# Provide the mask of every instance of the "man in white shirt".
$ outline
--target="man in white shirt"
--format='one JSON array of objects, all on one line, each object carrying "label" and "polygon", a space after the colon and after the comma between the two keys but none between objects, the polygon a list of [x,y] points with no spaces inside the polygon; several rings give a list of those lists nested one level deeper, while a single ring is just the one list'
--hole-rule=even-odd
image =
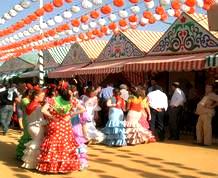
[{"label": "man in white shirt", "polygon": [[157,132],[159,139],[159,141],[163,141],[165,137],[164,126],[164,121],[165,113],[168,107],[168,99],[165,93],[161,91],[160,91],[159,87],[155,88],[154,86],[152,93],[151,91],[148,95],[149,104],[151,109],[151,115],[150,128],[153,134],[155,134],[155,129],[157,124]]},{"label": "man in white shirt", "polygon": [[185,101],[186,103],[186,98],[184,93],[179,87],[179,82],[174,82],[172,85],[173,95],[170,102],[169,113],[169,127],[170,135],[169,139],[174,140],[179,140],[180,134],[180,130],[179,126],[181,118],[183,108]]}]

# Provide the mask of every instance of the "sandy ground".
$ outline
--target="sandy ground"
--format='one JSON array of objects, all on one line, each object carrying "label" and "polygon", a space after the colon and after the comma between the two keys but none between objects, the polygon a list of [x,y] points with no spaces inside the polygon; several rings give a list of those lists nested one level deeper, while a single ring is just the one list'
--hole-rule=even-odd
[{"label": "sandy ground", "polygon": [[45,178],[49,177],[74,178],[172,178],[176,177],[183,178],[199,178],[218,177],[218,144],[211,147],[201,147],[194,145],[189,141],[170,142],[146,144],[135,146],[131,146],[119,148],[113,148],[100,145],[93,145],[89,146],[89,162],[90,166],[88,170],[67,174],[51,175],[41,174],[35,171],[31,171],[20,168],[21,162],[16,161],[15,156],[15,151],[17,142],[20,135],[19,131],[10,130],[7,136],[0,135],[0,178]]}]

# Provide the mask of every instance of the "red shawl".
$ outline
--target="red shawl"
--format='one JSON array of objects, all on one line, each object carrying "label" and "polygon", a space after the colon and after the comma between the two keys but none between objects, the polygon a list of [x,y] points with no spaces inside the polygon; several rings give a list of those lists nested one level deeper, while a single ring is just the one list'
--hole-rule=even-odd
[{"label": "red shawl", "polygon": [[39,105],[39,103],[34,100],[33,101],[32,100],[28,106],[27,104],[26,111],[27,115],[30,115]]}]

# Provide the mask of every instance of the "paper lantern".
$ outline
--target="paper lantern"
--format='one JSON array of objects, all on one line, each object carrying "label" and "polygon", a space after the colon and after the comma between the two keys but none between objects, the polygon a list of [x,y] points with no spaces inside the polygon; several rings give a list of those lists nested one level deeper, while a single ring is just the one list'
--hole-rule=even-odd
[{"label": "paper lantern", "polygon": [[153,16],[157,22],[158,21],[161,19],[161,15],[157,14],[154,14]]},{"label": "paper lantern", "polygon": [[23,32],[24,36],[30,36],[31,34],[30,35],[29,31],[25,31]]},{"label": "paper lantern", "polygon": [[50,27],[55,25],[55,21],[53,19],[49,19],[47,22],[47,23]]},{"label": "paper lantern", "polygon": [[72,35],[73,33],[74,32],[70,29],[71,30],[66,30],[65,33],[67,35]]},{"label": "paper lantern", "polygon": [[39,25],[34,25],[33,28],[35,31],[40,31],[41,29]]},{"label": "paper lantern", "polygon": [[140,7],[136,5],[134,6],[133,6],[130,8],[131,10],[134,14],[138,14],[140,11]]},{"label": "paper lantern", "polygon": [[81,20],[82,23],[87,23],[89,21],[89,17],[87,15],[83,15],[80,20]]},{"label": "paper lantern", "polygon": [[14,10],[18,12],[23,11],[24,8],[20,5],[15,5],[14,8]]},{"label": "paper lantern", "polygon": [[165,13],[165,9],[161,6],[157,6],[155,9],[156,14],[157,14],[161,15]]},{"label": "paper lantern", "polygon": [[151,24],[154,24],[156,21],[157,20],[153,17],[152,16],[149,20],[150,25]]},{"label": "paper lantern", "polygon": [[100,29],[100,30],[102,33],[106,33],[108,31],[108,27],[106,26],[102,26]]},{"label": "paper lantern", "polygon": [[25,1],[22,1],[20,5],[24,8],[29,8],[31,4],[31,2],[27,0],[23,0]]},{"label": "paper lantern", "polygon": [[3,17],[7,20],[10,20],[12,17],[7,13],[5,13]]},{"label": "paper lantern", "polygon": [[140,21],[140,25],[144,26],[144,25],[148,24],[149,21],[148,18],[141,17]]},{"label": "paper lantern", "polygon": [[81,24],[81,28],[83,31],[87,31],[89,28],[90,27],[86,24]]},{"label": "paper lantern", "polygon": [[119,26],[123,27],[127,26],[127,21],[125,19],[121,19],[119,22]]},{"label": "paper lantern", "polygon": [[4,24],[5,23],[5,19],[1,18],[0,19],[0,24]]},{"label": "paper lantern", "polygon": [[72,3],[74,1],[72,0],[65,0],[66,3]]},{"label": "paper lantern", "polygon": [[204,4],[203,0],[197,0],[196,4],[197,4],[198,7],[203,8]]},{"label": "paper lantern", "polygon": [[143,13],[143,17],[149,19],[153,16],[152,12],[148,11],[144,11]]},{"label": "paper lantern", "polygon": [[165,13],[161,15],[161,19],[162,21],[166,21],[168,18],[168,17],[167,13]]},{"label": "paper lantern", "polygon": [[40,24],[40,28],[43,29],[47,29],[48,27],[47,23],[44,22]]},{"label": "paper lantern", "polygon": [[181,16],[181,11],[180,10],[176,10],[175,13],[175,15],[174,16],[178,18],[179,17]]},{"label": "paper lantern", "polygon": [[80,11],[80,7],[78,6],[72,6],[71,11],[74,13],[76,13]]},{"label": "paper lantern", "polygon": [[15,40],[19,40],[19,38],[17,34],[16,34],[13,36]]},{"label": "paper lantern", "polygon": [[77,19],[75,19],[71,21],[72,26],[77,27],[81,26],[80,25],[80,21]]},{"label": "paper lantern", "polygon": [[19,38],[23,38],[24,36],[22,32],[19,32],[18,35]]},{"label": "paper lantern", "polygon": [[210,8],[212,6],[206,3],[204,3],[203,8],[204,10],[208,11]]},{"label": "paper lantern", "polygon": [[100,18],[98,21],[98,24],[101,26],[103,26],[107,23],[105,19],[104,18]]},{"label": "paper lantern", "polygon": [[175,10],[173,9],[168,9],[167,12],[169,15],[169,16],[173,17],[175,14]]},{"label": "paper lantern", "polygon": [[80,33],[78,37],[82,40],[84,40],[85,36],[83,33]]},{"label": "paper lantern", "polygon": [[194,14],[195,12],[195,8],[193,7],[192,6],[188,12],[190,14]]},{"label": "paper lantern", "polygon": [[17,11],[16,11],[13,9],[12,8],[9,12],[10,16],[15,17],[17,15]]},{"label": "paper lantern", "polygon": [[34,31],[33,27],[31,27],[28,29],[29,33],[35,33],[35,29]]},{"label": "paper lantern", "polygon": [[53,0],[53,4],[55,7],[59,7],[63,6],[63,2],[64,4],[63,0]]},{"label": "paper lantern", "polygon": [[89,25],[91,28],[96,28],[97,24],[97,23],[93,21],[94,22],[90,22]]},{"label": "paper lantern", "polygon": [[35,13],[38,17],[43,16],[45,12],[44,8],[41,8],[37,10],[36,9]]},{"label": "paper lantern", "polygon": [[116,21],[117,17],[116,15],[112,13],[112,14],[109,15],[109,18],[111,22],[112,22]]},{"label": "paper lantern", "polygon": [[43,6],[43,7],[46,12],[48,12],[48,13],[53,11],[54,9],[53,5],[50,3],[48,3]]},{"label": "paper lantern", "polygon": [[100,16],[99,12],[95,10],[96,11],[92,11],[90,14],[90,17],[94,19],[96,19]]},{"label": "paper lantern", "polygon": [[108,5],[106,5],[101,8],[101,12],[104,14],[110,14],[112,12],[112,8]]},{"label": "paper lantern", "polygon": [[128,12],[125,10],[120,10],[119,12],[119,16],[122,18],[127,18],[128,16]]},{"label": "paper lantern", "polygon": [[129,2],[134,3],[134,4],[139,2],[139,0],[129,0]]},{"label": "paper lantern", "polygon": [[97,5],[101,5],[103,3],[102,0],[92,0],[93,4]]},{"label": "paper lantern", "polygon": [[27,17],[24,19],[23,20],[26,25],[31,24],[32,20],[28,17]]},{"label": "paper lantern", "polygon": [[160,4],[164,6],[169,5],[171,1],[169,0],[160,0]]},{"label": "paper lantern", "polygon": [[179,10],[181,5],[180,4],[179,0],[173,0],[171,3],[172,8],[175,10]]},{"label": "paper lantern", "polygon": [[78,27],[74,27],[72,28],[73,32],[78,33],[79,32],[79,28]]},{"label": "paper lantern", "polygon": [[64,10],[63,17],[66,19],[70,19],[72,16],[72,12],[68,10],[66,10],[65,12]]},{"label": "paper lantern", "polygon": [[124,6],[125,3],[124,0],[113,0],[114,7],[115,6],[120,7]]},{"label": "paper lantern", "polygon": [[93,5],[92,2],[91,2],[88,0],[83,0],[82,3],[82,7],[85,9],[91,9]]},{"label": "paper lantern", "polygon": [[54,17],[54,21],[57,23],[62,23],[63,21],[63,19],[61,15],[57,15]]},{"label": "paper lantern", "polygon": [[186,0],[185,3],[187,6],[192,7],[196,5],[196,0]]},{"label": "paper lantern", "polygon": [[37,18],[36,14],[32,13],[34,14],[30,14],[28,17],[33,21],[37,20],[38,16]]},{"label": "paper lantern", "polygon": [[110,30],[115,30],[117,27],[116,23],[113,22],[109,24],[108,27]]},{"label": "paper lantern", "polygon": [[149,2],[146,2],[146,4],[147,8],[152,9],[154,6],[155,5],[153,0]]},{"label": "paper lantern", "polygon": [[128,19],[129,21],[130,22],[137,22],[138,21],[138,17],[135,15],[131,15],[131,17],[130,15]]},{"label": "paper lantern", "polygon": [[190,9],[190,7],[185,4],[182,4],[181,6],[181,10],[185,12],[188,12]]}]

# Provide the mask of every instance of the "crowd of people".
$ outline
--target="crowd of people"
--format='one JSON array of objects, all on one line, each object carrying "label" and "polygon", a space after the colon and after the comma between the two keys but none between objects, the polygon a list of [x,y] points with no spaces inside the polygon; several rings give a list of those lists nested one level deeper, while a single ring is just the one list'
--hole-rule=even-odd
[{"label": "crowd of people", "polygon": [[[167,112],[169,117],[169,140],[180,140],[180,123],[184,105],[186,101],[186,97],[178,82],[172,83],[172,97],[169,99],[162,89],[155,80],[152,80],[150,89],[142,86],[128,88],[125,84],[120,85],[119,88],[115,88],[110,84],[103,88],[99,87],[95,88],[91,86],[84,87],[82,95],[78,92],[76,86],[70,85],[65,81],[60,81],[58,85],[50,84],[48,86],[41,88],[37,85],[23,84],[18,87],[13,83],[10,87],[0,86],[0,119],[3,130],[3,135],[6,135],[12,119],[16,116],[18,123],[23,132],[16,149],[16,153],[17,159],[23,161],[22,167],[28,169],[35,169],[41,172],[50,173],[64,173],[86,169],[88,166],[87,145],[92,144],[104,144],[108,146],[121,146],[134,145],[166,140],[166,132],[164,119]],[[213,86],[208,84],[205,89],[205,95],[197,105],[196,112],[199,116],[196,128],[197,143],[203,145],[212,145],[212,135],[211,120],[215,113],[215,108],[218,104],[218,97],[213,91]]]}]

